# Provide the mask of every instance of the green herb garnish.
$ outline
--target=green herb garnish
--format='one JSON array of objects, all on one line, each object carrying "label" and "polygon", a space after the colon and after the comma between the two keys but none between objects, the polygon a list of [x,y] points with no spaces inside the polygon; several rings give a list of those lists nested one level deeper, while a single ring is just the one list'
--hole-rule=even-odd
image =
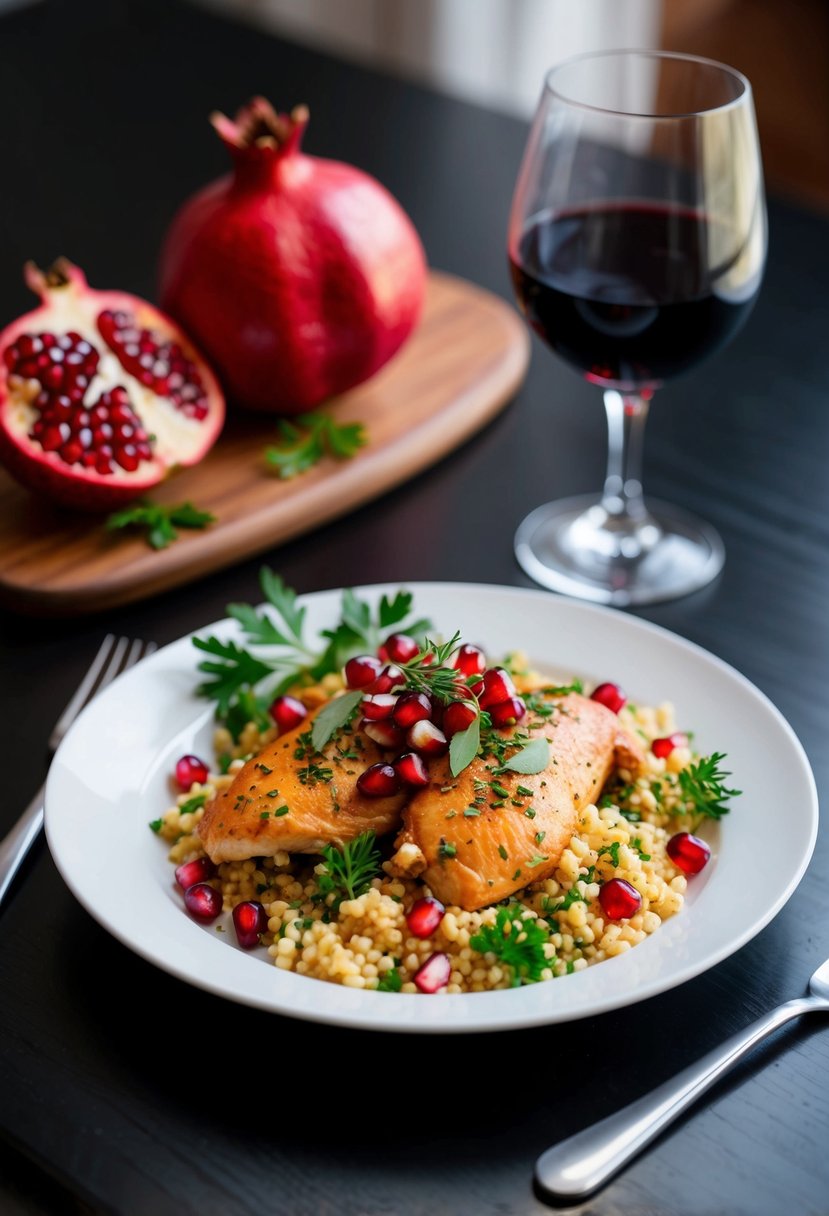
[{"label": "green herb garnish", "polygon": [[210,513],[198,509],[190,502],[168,506],[143,500],[138,503],[111,514],[104,524],[107,531],[114,531],[130,527],[147,528],[146,541],[155,550],[163,549],[178,538],[178,528],[201,529],[214,522],[216,517]]},{"label": "green herb garnish", "polygon": [[478,753],[480,745],[480,715],[476,715],[468,727],[452,736],[449,749],[450,769],[455,777],[468,766]]},{"label": "green herb garnish", "polygon": [[526,743],[519,751],[499,765],[496,772],[512,771],[528,775],[542,772],[550,763],[550,742],[545,736],[539,736]]},{"label": "green herb garnish", "polygon": [[498,908],[495,925],[484,925],[470,940],[471,947],[482,954],[492,953],[506,966],[511,969],[513,976],[513,986],[540,981],[542,972],[552,964],[546,957],[544,948],[550,939],[546,929],[534,918],[523,919],[521,905],[511,905]]},{"label": "green herb garnish", "polygon": [[319,753],[333,735],[354,716],[365,694],[362,690],[352,690],[332,699],[317,715],[314,721],[311,733],[312,744]]},{"label": "green herb garnish", "polygon": [[375,848],[376,836],[374,832],[367,831],[338,849],[334,844],[323,847],[322,854],[325,864],[325,871],[316,876],[317,885],[322,896],[335,895],[335,909],[345,899],[354,899],[365,892],[380,872],[380,852]]},{"label": "green herb garnish", "polygon": [[194,645],[207,656],[199,664],[199,670],[209,677],[197,688],[199,694],[217,701],[217,714],[236,739],[249,720],[263,729],[271,724],[266,710],[273,698],[298,682],[316,682],[328,674],[340,671],[350,657],[362,653],[374,653],[390,633],[403,629],[419,638],[431,627],[429,620],[408,620],[412,613],[412,593],[403,591],[382,598],[375,612],[349,588],[342,593],[341,619],[333,629],[321,631],[322,645],[311,646],[304,633],[306,609],[297,605],[295,592],[275,573],[266,567],[261,570],[260,581],[266,604],[262,609],[239,603],[228,605],[227,612],[241,625],[246,645],[213,637],[194,637]]},{"label": "green herb garnish", "polygon": [[379,979],[378,985],[376,990],[384,992],[400,992],[402,987],[402,978],[398,969],[396,967],[382,973]]},{"label": "green herb garnish", "polygon": [[686,800],[692,803],[694,811],[698,814],[715,819],[720,818],[731,809],[726,805],[727,800],[741,795],[742,791],[726,788],[722,782],[732,774],[721,769],[720,764],[726,757],[724,753],[716,752],[683,770],[678,774],[680,788]]},{"label": "green herb garnish", "polygon": [[179,813],[184,814],[192,813],[204,806],[207,800],[207,793],[201,793],[191,797],[178,807]]},{"label": "green herb garnish", "polygon": [[297,416],[294,420],[280,419],[278,425],[282,437],[278,444],[265,449],[265,458],[269,466],[276,471],[280,479],[290,479],[305,472],[316,464],[327,454],[339,460],[351,459],[368,441],[364,426],[356,422],[339,424],[328,414],[318,410]]},{"label": "green herb garnish", "polygon": [[619,854],[620,842],[615,841],[610,844],[600,847],[597,853],[597,857],[601,857],[604,855],[609,855],[611,863],[614,868],[618,868],[620,863]]}]

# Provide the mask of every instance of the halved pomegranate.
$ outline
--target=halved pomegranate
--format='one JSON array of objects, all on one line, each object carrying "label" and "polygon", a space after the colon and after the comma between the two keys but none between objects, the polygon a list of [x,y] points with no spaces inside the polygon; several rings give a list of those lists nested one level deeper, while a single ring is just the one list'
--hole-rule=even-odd
[{"label": "halved pomegranate", "polygon": [[91,290],[81,270],[62,258],[45,275],[30,263],[25,268],[26,283],[41,299],[41,307],[15,320],[0,333],[0,460],[23,485],[64,505],[95,511],[115,508],[160,483],[174,467],[196,464],[214,443],[222,427],[226,408],[220,387],[200,355],[176,325],[149,303],[122,292]]}]

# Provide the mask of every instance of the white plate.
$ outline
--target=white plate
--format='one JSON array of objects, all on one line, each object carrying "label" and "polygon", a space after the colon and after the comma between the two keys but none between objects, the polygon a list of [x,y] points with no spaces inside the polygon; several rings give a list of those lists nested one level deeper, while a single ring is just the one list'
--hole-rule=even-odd
[{"label": "white plate", "polygon": [[[118,679],[84,711],[66,737],[51,767],[46,791],[46,833],[57,866],[76,897],[107,930],[144,958],[187,982],[238,1002],[305,1019],[371,1029],[426,1032],[488,1031],[567,1021],[631,1004],[681,984],[726,958],[756,935],[786,903],[806,869],[815,842],[818,812],[815,784],[806,755],[790,726],[765,696],[734,669],[678,636],[622,613],[535,591],[483,585],[412,583],[416,610],[431,617],[437,630],[448,636],[456,629],[496,655],[521,647],[536,665],[560,675],[619,682],[633,699],[653,705],[672,700],[681,728],[693,730],[700,752],[726,751],[733,784],[744,792],[720,826],[709,834],[716,851],[706,870],[691,881],[685,909],[632,951],[573,975],[508,991],[428,997],[353,990],[278,970],[262,950],[250,955],[237,947],[232,933],[198,925],[186,915],[161,841],[147,827],[170,804],[169,774],[182,752],[211,755],[212,720],[209,704],[195,696],[197,654],[188,637],[171,644]],[[339,591],[303,596],[310,636],[339,618]],[[238,638],[236,622],[224,621],[196,632]],[[396,586],[359,588],[372,601]]]}]

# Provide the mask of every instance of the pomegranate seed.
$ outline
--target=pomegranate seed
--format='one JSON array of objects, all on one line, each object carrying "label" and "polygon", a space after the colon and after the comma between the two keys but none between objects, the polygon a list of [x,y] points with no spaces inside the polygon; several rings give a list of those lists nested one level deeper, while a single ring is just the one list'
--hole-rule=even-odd
[{"label": "pomegranate seed", "polygon": [[387,638],[384,645],[387,658],[396,663],[404,663],[409,662],[419,654],[420,648],[415,639],[406,634],[396,633]]},{"label": "pomegranate seed", "polygon": [[618,713],[626,704],[627,698],[619,686],[613,683],[606,682],[597,686],[591,694],[591,699],[603,705],[614,713]]},{"label": "pomegranate seed", "polygon": [[69,438],[69,427],[64,423],[60,423],[62,424],[46,426],[43,430],[40,436],[40,443],[45,452],[58,450]]},{"label": "pomegranate seed", "polygon": [[655,739],[652,743],[651,748],[654,755],[660,758],[667,758],[676,748],[688,746],[688,739],[687,735],[681,732],[676,732],[668,736]]},{"label": "pomegranate seed", "polygon": [[413,982],[422,993],[433,994],[448,984],[451,973],[451,966],[449,956],[441,951],[432,954],[414,975]]},{"label": "pomegranate seed", "polygon": [[376,763],[365,770],[357,780],[357,789],[364,795],[368,797],[387,797],[397,793],[400,788],[400,779],[393,766],[386,763]]},{"label": "pomegranate seed", "polygon": [[303,722],[307,715],[306,707],[296,698],[287,695],[283,695],[276,698],[269,707],[269,715],[277,726],[280,734],[290,731]]},{"label": "pomegranate seed", "polygon": [[209,771],[207,764],[195,755],[189,754],[181,757],[177,762],[175,768],[176,781],[183,792],[188,792],[194,783],[204,784],[208,781]]},{"label": "pomegranate seed", "polygon": [[405,738],[404,732],[389,719],[378,720],[374,721],[363,719],[360,725],[361,730],[380,747],[389,750],[400,750],[404,744]]},{"label": "pomegranate seed", "polygon": [[202,923],[210,923],[218,917],[222,910],[223,901],[221,893],[205,882],[200,882],[189,887],[184,893],[184,901],[186,909],[194,919]]},{"label": "pomegranate seed", "polygon": [[431,718],[432,706],[429,696],[421,692],[411,692],[401,695],[398,699],[392,715],[396,725],[405,729],[413,725],[418,721]]},{"label": "pomegranate seed", "polygon": [[179,865],[175,871],[175,879],[179,886],[185,891],[196,884],[204,882],[216,874],[216,868],[208,857],[203,856]]},{"label": "pomegranate seed", "polygon": [[491,706],[504,702],[516,694],[515,686],[509,673],[504,668],[490,668],[485,672],[483,680],[483,688],[478,697],[481,708],[488,710]]},{"label": "pomegranate seed", "polygon": [[642,901],[639,892],[629,883],[625,879],[615,878],[603,885],[599,893],[599,901],[605,914],[612,920],[627,919],[631,917],[640,909]]},{"label": "pomegranate seed", "polygon": [[390,693],[370,694],[361,701],[361,712],[365,718],[374,721],[390,718],[398,702],[397,696]]},{"label": "pomegranate seed", "polygon": [[417,787],[422,787],[429,784],[429,774],[423,759],[415,753],[406,753],[398,758],[394,765],[395,770],[402,781],[406,784]]},{"label": "pomegranate seed", "polygon": [[438,928],[443,918],[445,911],[444,904],[432,897],[424,897],[416,901],[406,914],[407,925],[412,935],[420,939],[425,939],[431,936]]},{"label": "pomegranate seed", "polygon": [[409,746],[415,751],[423,755],[436,756],[444,754],[449,747],[446,735],[428,719],[424,719],[417,722],[407,730],[406,739]]},{"label": "pomegranate seed", "polygon": [[477,712],[473,706],[467,702],[456,701],[449,704],[445,709],[443,723],[443,731],[449,737],[467,728],[477,716]]},{"label": "pomegranate seed", "polygon": [[383,667],[379,675],[372,684],[366,688],[371,693],[387,693],[394,689],[405,686],[405,679],[402,670],[394,664],[390,664]]},{"label": "pomegranate seed", "polygon": [[352,690],[365,688],[375,680],[379,674],[382,666],[380,660],[370,655],[355,656],[347,662],[344,669],[344,677],[347,687]]},{"label": "pomegranate seed", "polygon": [[523,700],[518,696],[514,696],[493,706],[488,710],[493,726],[502,729],[512,726],[526,715],[526,706]]},{"label": "pomegranate seed", "polygon": [[122,447],[115,450],[115,456],[116,461],[126,472],[134,472],[137,468],[140,462],[136,448],[131,444],[126,444]]},{"label": "pomegranate seed", "polygon": [[244,949],[250,949],[259,944],[261,934],[267,928],[268,918],[263,905],[257,901],[245,901],[233,907],[232,918],[238,943]]},{"label": "pomegranate seed", "polygon": [[466,677],[483,674],[486,668],[486,658],[482,650],[474,645],[464,644],[457,650],[451,665]]},{"label": "pomegranate seed", "polygon": [[710,858],[711,852],[710,847],[701,839],[687,832],[680,832],[671,837],[666,846],[667,852],[673,863],[686,874],[698,874],[704,867]]},{"label": "pomegranate seed", "polygon": [[433,694],[428,694],[431,708],[430,717],[433,723],[442,729],[445,710],[445,705],[438,697]]}]

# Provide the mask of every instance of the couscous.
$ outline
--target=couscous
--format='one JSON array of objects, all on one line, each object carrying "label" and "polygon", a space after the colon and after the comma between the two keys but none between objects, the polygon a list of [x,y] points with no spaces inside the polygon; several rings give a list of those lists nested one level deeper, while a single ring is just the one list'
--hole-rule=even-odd
[{"label": "couscous", "polygon": [[[564,976],[630,950],[682,909],[688,882],[708,859],[708,846],[693,834],[703,817],[719,818],[737,791],[724,788],[723,756],[699,757],[678,725],[670,702],[654,707],[630,704],[613,684],[584,693],[609,705],[607,689],[616,690],[618,726],[638,743],[636,770],[617,766],[590,802],[578,808],[566,843],[537,882],[529,868],[515,870],[516,890],[489,906],[467,907],[440,901],[421,873],[405,874],[389,837],[364,833],[357,839],[299,853],[273,848],[270,854],[209,863],[199,826],[208,808],[231,787],[246,764],[282,736],[278,724],[266,726],[261,714],[233,730],[222,724],[215,732],[216,763],[205,773],[196,760],[184,779],[188,787],[152,826],[166,844],[183,886],[196,876],[213,906],[202,916],[197,901],[186,906],[205,922],[222,911],[232,913],[240,945],[260,944],[276,967],[314,979],[387,992],[479,993]],[[312,682],[307,676],[281,693],[310,716],[342,694],[345,680],[337,671]],[[519,767],[509,791],[494,778],[489,785],[510,798],[499,799],[488,789],[476,802],[492,816],[503,813],[534,815],[529,789],[522,786]],[[521,654],[511,654],[495,669],[510,674],[515,698],[531,705],[538,690],[550,691],[551,681],[530,670]],[[573,688],[554,689],[556,709],[563,713],[561,696]],[[472,826],[479,811],[472,805],[463,812]],[[233,928],[218,919],[216,923],[232,940]],[[274,806],[275,817],[291,809]],[[545,833],[535,835],[540,851]]]}]

